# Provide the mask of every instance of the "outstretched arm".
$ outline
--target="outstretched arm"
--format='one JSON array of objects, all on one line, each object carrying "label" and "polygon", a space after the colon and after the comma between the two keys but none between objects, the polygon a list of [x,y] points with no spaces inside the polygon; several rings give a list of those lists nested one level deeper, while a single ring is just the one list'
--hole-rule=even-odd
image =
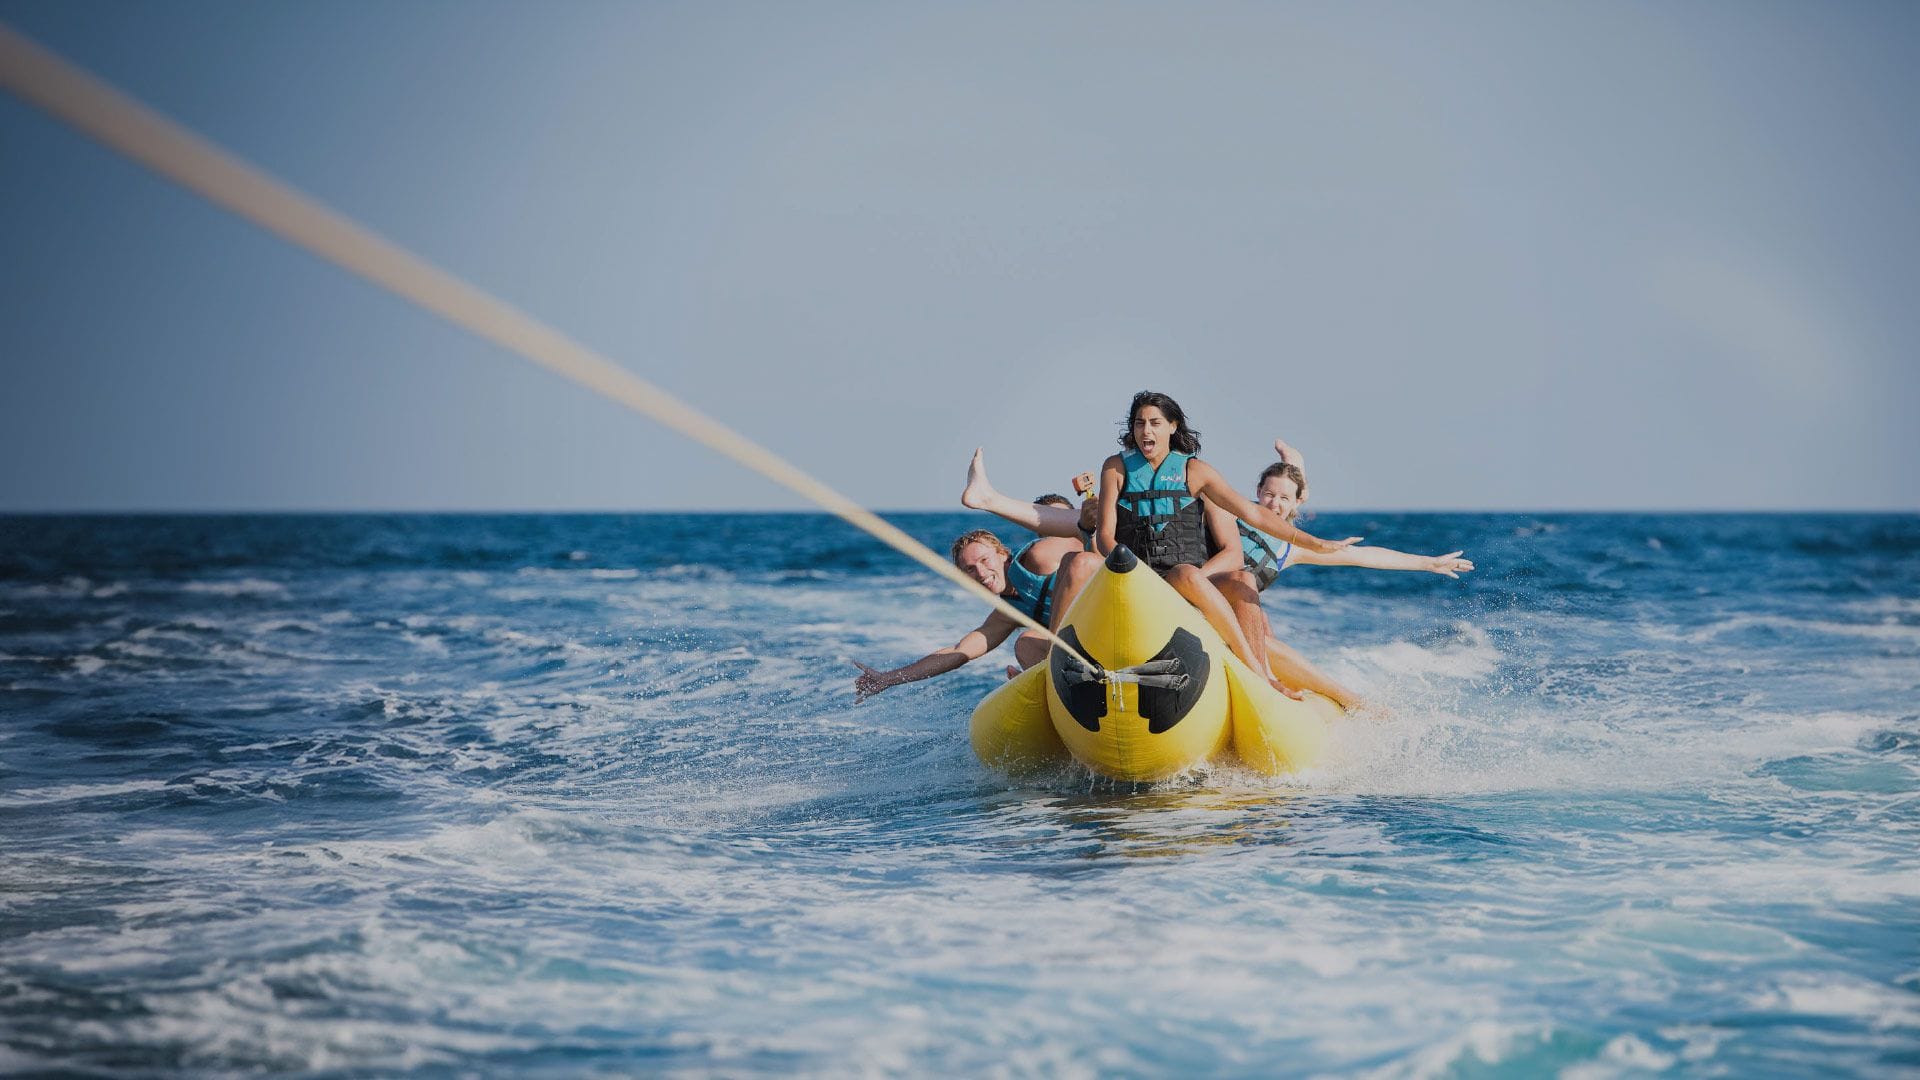
[{"label": "outstretched arm", "polygon": [[857,661],[852,662],[863,673],[855,680],[856,703],[894,686],[930,678],[955,670],[999,646],[1017,627],[1012,621],[996,613],[953,646],[935,652],[902,667],[886,671],[877,670]]},{"label": "outstretched arm", "polygon": [[1303,550],[1297,551],[1292,561],[1298,563],[1329,566],[1350,566],[1376,569],[1433,572],[1456,579],[1459,573],[1471,572],[1475,567],[1471,561],[1462,557],[1461,551],[1435,556],[1417,555],[1379,547],[1353,546],[1330,553],[1321,553]]},{"label": "outstretched arm", "polygon": [[983,457],[983,449],[977,447],[970,462],[966,484],[960,500],[963,506],[988,512],[1042,535],[1071,538],[1078,537],[1079,512],[1060,507],[1023,502],[999,493],[987,479]]},{"label": "outstretched arm", "polygon": [[1326,541],[1300,530],[1274,512],[1248,500],[1227,484],[1217,471],[1204,462],[1194,458],[1187,463],[1187,484],[1189,491],[1226,510],[1260,530],[1306,550],[1328,553],[1359,543],[1362,537],[1350,537],[1338,542]]}]

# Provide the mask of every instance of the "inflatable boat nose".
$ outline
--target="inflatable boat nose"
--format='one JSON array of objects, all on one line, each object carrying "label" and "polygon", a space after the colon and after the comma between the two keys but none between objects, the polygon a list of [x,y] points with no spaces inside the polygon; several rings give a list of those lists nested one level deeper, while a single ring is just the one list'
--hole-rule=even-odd
[{"label": "inflatable boat nose", "polygon": [[1130,572],[1139,565],[1138,559],[1130,549],[1123,545],[1116,545],[1106,560],[1105,565],[1111,571],[1122,574]]}]

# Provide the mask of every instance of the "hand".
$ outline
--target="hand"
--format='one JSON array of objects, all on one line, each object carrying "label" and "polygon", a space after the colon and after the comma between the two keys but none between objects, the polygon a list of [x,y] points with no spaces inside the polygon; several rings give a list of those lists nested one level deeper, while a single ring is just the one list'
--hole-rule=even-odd
[{"label": "hand", "polygon": [[1317,538],[1310,538],[1313,542],[1302,545],[1320,554],[1330,554],[1360,543],[1365,538],[1358,536],[1352,536],[1339,541],[1329,541]]},{"label": "hand", "polygon": [[1445,555],[1430,557],[1423,569],[1457,579],[1459,573],[1472,571],[1475,567],[1471,561],[1461,557],[1462,551],[1456,551]]},{"label": "hand", "polygon": [[1273,446],[1282,463],[1291,464],[1304,470],[1304,460],[1299,451],[1280,438],[1276,437]]},{"label": "hand", "polygon": [[893,685],[888,679],[887,673],[882,672],[856,661],[851,661],[862,673],[855,681],[856,705]]}]

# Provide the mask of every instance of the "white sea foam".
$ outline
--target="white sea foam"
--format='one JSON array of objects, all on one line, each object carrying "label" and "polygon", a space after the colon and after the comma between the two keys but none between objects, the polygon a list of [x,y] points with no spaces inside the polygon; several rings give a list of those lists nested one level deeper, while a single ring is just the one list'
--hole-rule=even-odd
[{"label": "white sea foam", "polygon": [[169,785],[164,780],[130,780],[99,784],[71,784],[40,788],[22,789],[0,794],[0,806],[26,807],[30,806],[43,807],[61,803],[163,789]]},{"label": "white sea foam", "polygon": [[449,647],[443,639],[436,635],[407,632],[400,636],[419,651],[433,656],[446,657],[450,655]]},{"label": "white sea foam", "polygon": [[1358,647],[1341,650],[1339,656],[1347,665],[1376,673],[1376,678],[1415,677],[1432,676],[1453,679],[1479,679],[1492,674],[1500,664],[1501,654],[1484,630],[1466,623],[1454,623],[1455,640],[1431,647],[1403,641],[1368,647]]},{"label": "white sea foam", "polygon": [[229,597],[252,596],[283,596],[287,594],[286,586],[278,582],[255,578],[234,579],[184,582],[179,587],[181,592]]},{"label": "white sea foam", "polygon": [[1374,1080],[1421,1080],[1457,1074],[1464,1065],[1494,1066],[1504,1061],[1519,1043],[1543,1041],[1549,1032],[1538,1025],[1509,1023],[1487,1020],[1474,1020],[1458,1033],[1425,1046],[1404,1059],[1360,1074]]},{"label": "white sea foam", "polygon": [[1747,1001],[1757,1010],[1811,1016],[1849,1017],[1863,1019],[1878,1029],[1920,1027],[1920,1008],[1909,991],[1853,977],[1838,976],[1818,977],[1802,973],[1782,977],[1771,985],[1750,994]]},{"label": "white sea foam", "polygon": [[123,656],[139,659],[164,659],[169,655],[166,651],[150,644],[130,639],[128,640],[108,642],[102,647]]},{"label": "white sea foam", "polygon": [[61,1062],[56,1058],[39,1057],[15,1049],[5,1044],[0,1044],[0,1075],[27,1075],[44,1073],[49,1074],[59,1071],[57,1067]]},{"label": "white sea foam", "polygon": [[1654,639],[1696,645],[1709,643],[1727,635],[1755,629],[1770,629],[1792,634],[1806,633],[1871,640],[1915,642],[1920,644],[1920,625],[1905,624],[1891,619],[1854,623],[1823,619],[1811,619],[1771,614],[1743,614],[1723,618],[1701,627],[1681,631],[1656,623],[1646,623],[1639,630]]}]

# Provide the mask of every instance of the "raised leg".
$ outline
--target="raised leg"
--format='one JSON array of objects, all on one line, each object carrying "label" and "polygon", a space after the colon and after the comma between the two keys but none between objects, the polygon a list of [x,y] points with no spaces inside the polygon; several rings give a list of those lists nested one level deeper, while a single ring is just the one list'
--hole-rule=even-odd
[{"label": "raised leg", "polygon": [[1059,507],[1019,501],[998,492],[987,478],[982,449],[976,448],[970,463],[960,502],[967,508],[989,512],[1044,536],[1076,538],[1080,512]]}]

